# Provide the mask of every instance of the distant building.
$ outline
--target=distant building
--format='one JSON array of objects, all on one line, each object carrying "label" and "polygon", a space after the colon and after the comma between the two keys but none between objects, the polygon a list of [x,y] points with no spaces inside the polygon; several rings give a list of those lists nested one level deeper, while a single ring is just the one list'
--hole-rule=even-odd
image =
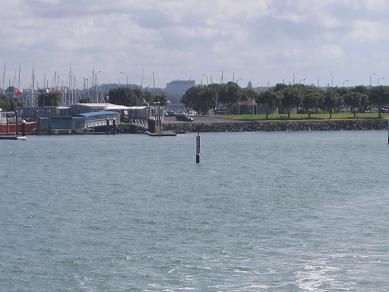
[{"label": "distant building", "polygon": [[185,94],[187,90],[196,85],[194,80],[175,80],[166,84],[166,94],[170,97],[175,99],[179,99]]},{"label": "distant building", "polygon": [[13,97],[15,96],[15,92],[16,88],[14,86],[10,86],[4,91],[4,95],[7,97]]},{"label": "distant building", "polygon": [[195,81],[193,80],[175,80],[166,84],[166,88],[165,90],[170,102],[167,107],[167,109],[175,111],[180,111],[184,109],[184,105],[181,101],[181,97],[185,94],[188,89],[195,86]]}]

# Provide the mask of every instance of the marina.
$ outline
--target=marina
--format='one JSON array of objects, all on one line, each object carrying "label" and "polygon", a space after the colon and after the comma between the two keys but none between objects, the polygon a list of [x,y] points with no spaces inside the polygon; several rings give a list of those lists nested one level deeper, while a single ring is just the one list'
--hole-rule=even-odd
[{"label": "marina", "polygon": [[221,1],[169,0],[126,1],[0,0],[0,292],[26,291],[201,292],[262,292],[389,291],[389,80],[387,42],[389,1],[379,0],[327,1],[225,0]]}]

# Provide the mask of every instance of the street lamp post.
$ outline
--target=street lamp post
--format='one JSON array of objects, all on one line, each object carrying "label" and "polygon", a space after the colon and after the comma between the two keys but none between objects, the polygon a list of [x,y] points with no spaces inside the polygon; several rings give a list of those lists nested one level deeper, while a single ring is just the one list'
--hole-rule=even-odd
[{"label": "street lamp post", "polygon": [[100,70],[96,72],[95,75],[94,80],[95,78],[95,93],[96,103],[100,102],[99,101],[98,95],[97,84],[97,80],[98,74],[102,72],[101,70]]},{"label": "street lamp post", "polygon": [[345,83],[349,82],[349,80],[344,80],[342,84],[343,88],[345,85]]},{"label": "street lamp post", "polygon": [[370,89],[372,86],[372,76],[376,75],[376,73],[371,73],[370,76]]},{"label": "street lamp post", "polygon": [[128,74],[124,72],[119,72],[124,75],[125,75],[126,79],[126,87],[127,89],[129,84],[128,81]]},{"label": "street lamp post", "polygon": [[378,86],[380,85],[380,81],[385,79],[386,78],[383,77],[379,78],[377,82]]},{"label": "street lamp post", "polygon": [[300,79],[299,82],[300,84],[304,84],[304,83],[306,80],[306,78],[302,78],[304,79]]}]

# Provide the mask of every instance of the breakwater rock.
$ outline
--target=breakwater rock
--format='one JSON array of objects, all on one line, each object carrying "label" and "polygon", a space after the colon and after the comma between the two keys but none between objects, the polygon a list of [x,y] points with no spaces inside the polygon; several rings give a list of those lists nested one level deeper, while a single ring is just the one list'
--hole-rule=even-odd
[{"label": "breakwater rock", "polygon": [[386,120],[321,120],[319,121],[315,120],[309,121],[305,120],[303,121],[251,121],[211,122],[203,123],[199,122],[189,123],[171,123],[164,125],[164,130],[177,131],[196,132],[199,128],[201,132],[239,132],[244,131],[248,132],[259,131],[322,131],[345,130],[382,130],[387,129],[388,121]]},{"label": "breakwater rock", "polygon": [[117,129],[118,133],[129,134],[131,134],[144,133],[145,129],[142,127],[137,126],[133,124],[124,123],[120,123],[122,124],[119,124]]}]

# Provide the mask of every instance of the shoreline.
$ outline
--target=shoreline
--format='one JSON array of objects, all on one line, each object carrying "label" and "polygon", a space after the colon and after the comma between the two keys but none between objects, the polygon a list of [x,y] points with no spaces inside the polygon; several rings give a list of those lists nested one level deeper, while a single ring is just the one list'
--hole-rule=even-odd
[{"label": "shoreline", "polygon": [[346,130],[350,131],[355,130],[384,130],[388,129],[388,120],[382,119],[378,120],[319,120],[321,121],[314,120],[310,121],[306,120],[300,121],[295,121],[291,120],[285,121],[237,121],[209,122],[203,123],[199,121],[192,123],[170,123],[162,125],[166,131],[174,131],[197,132],[199,127],[200,132],[265,132],[288,131],[339,131]]}]

